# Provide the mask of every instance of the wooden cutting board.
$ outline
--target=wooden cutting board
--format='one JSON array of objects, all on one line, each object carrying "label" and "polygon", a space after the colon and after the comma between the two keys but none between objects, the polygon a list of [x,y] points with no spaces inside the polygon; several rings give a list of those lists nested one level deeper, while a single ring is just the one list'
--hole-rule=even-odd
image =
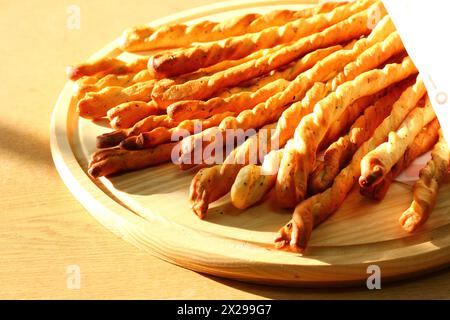
[{"label": "wooden cutting board", "polygon": [[[73,83],[66,83],[56,104],[51,124],[51,147],[55,164],[63,180],[75,196],[98,221],[125,240],[165,260],[193,270],[218,276],[260,283],[311,286],[326,286],[363,284],[369,275],[366,268],[371,265],[380,266],[382,281],[416,275],[448,265],[450,260],[450,184],[444,185],[441,190],[436,208],[426,225],[412,235],[405,233],[397,222],[398,217],[409,205],[412,195],[410,186],[394,182],[384,202],[376,203],[361,197],[355,188],[338,212],[315,230],[306,256],[273,249],[273,239],[278,228],[290,219],[291,211],[278,210],[265,203],[243,211],[233,208],[227,196],[211,205],[207,219],[201,221],[190,210],[187,198],[189,185],[194,173],[179,170],[174,164],[168,164],[120,175],[110,179],[92,180],[86,173],[89,157],[95,150],[95,136],[111,130],[105,124],[90,122],[77,116],[76,103],[71,96]],[[306,6],[298,1],[269,1],[242,1],[217,4],[184,12],[152,22],[153,26],[177,22],[187,22],[206,18],[215,20],[250,12],[265,12],[279,8],[298,9]],[[117,39],[90,58],[108,56],[128,59],[132,55],[120,52]]]}]

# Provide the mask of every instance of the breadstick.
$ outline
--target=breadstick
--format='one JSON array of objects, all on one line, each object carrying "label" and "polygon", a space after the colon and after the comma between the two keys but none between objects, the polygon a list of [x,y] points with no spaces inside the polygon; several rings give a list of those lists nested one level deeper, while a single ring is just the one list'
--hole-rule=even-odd
[{"label": "breadstick", "polygon": [[234,149],[226,158],[223,165],[216,165],[209,168],[202,169],[196,174],[191,183],[189,197],[192,209],[196,215],[203,219],[206,215],[207,210],[210,203],[218,199],[230,191],[230,189],[240,169],[246,164],[257,161],[255,150],[259,150],[264,148],[268,148],[268,144],[270,141],[270,134],[272,129],[276,127],[274,123],[263,128],[264,130],[249,138],[241,145]]},{"label": "breadstick", "polygon": [[[390,19],[384,19],[380,23],[380,27],[375,29],[368,40],[361,40],[357,42],[351,50],[340,50],[331,54],[312,68],[296,77],[285,90],[273,96],[264,103],[260,103],[250,110],[245,110],[240,113],[238,117],[229,117],[223,120],[219,127],[215,129],[214,135],[222,133],[223,136],[226,129],[239,129],[246,130],[250,128],[258,128],[265,124],[275,121],[283,113],[286,104],[301,99],[304,94],[315,82],[327,80],[345,66],[347,59],[351,59],[366,48],[372,41],[377,41],[385,36],[387,31],[393,26]],[[183,147],[181,152],[180,161],[182,170],[192,166],[184,166],[184,164],[191,164],[195,148],[192,146],[206,145],[204,136],[210,134],[211,130],[193,135],[187,138],[181,143]],[[284,124],[295,124],[298,119],[295,112],[287,112],[279,123]],[[289,137],[290,130],[294,131],[294,127],[290,128],[283,126],[284,136]],[[294,105],[291,110],[296,110]],[[287,119],[291,116],[292,120]]]},{"label": "breadstick", "polygon": [[403,60],[401,64],[391,64],[387,65],[381,70],[375,69],[364,73],[360,75],[352,81],[347,82],[338,87],[336,91],[330,94],[316,105],[313,113],[303,118],[296,130],[294,135],[295,141],[292,148],[285,150],[280,166],[279,172],[277,177],[276,190],[277,201],[280,206],[287,207],[293,207],[302,200],[304,199],[307,188],[307,179],[315,164],[317,150],[320,143],[331,124],[339,118],[345,108],[359,98],[365,96],[373,94],[391,85],[404,79],[417,72],[417,70],[411,59],[408,57]]},{"label": "breadstick", "polygon": [[172,143],[162,144],[154,148],[132,151],[118,148],[106,149],[100,151],[93,155],[91,163],[89,165],[88,173],[94,178],[96,178],[122,172],[136,170],[170,161],[172,149],[178,142],[174,142]]},{"label": "breadstick", "polygon": [[187,117],[202,119],[217,113],[228,111],[240,112],[253,107],[259,103],[266,101],[268,98],[285,89],[289,83],[287,80],[292,80],[300,73],[310,68],[330,54],[338,50],[342,46],[335,46],[325,49],[320,49],[311,53],[294,63],[288,68],[276,72],[257,81],[250,87],[241,92],[229,96],[225,98],[217,97],[211,99],[205,102],[200,100],[186,100],[174,103],[167,108],[167,112],[170,117],[178,121],[186,119]]},{"label": "breadstick", "polygon": [[352,156],[363,143],[370,138],[377,127],[391,112],[392,104],[399,98],[401,94],[406,88],[408,83],[405,82],[401,85],[396,85],[387,92],[387,94],[377,101],[371,106],[367,108],[364,112],[354,123],[347,134],[341,137],[335,142],[328,147],[324,154],[324,161],[314,169],[309,178],[309,187],[311,195],[321,192],[330,187],[334,179],[342,168],[350,161]]},{"label": "breadstick", "polygon": [[85,97],[79,101],[77,107],[79,115],[82,117],[90,119],[97,119],[106,116],[108,110],[122,103],[133,101],[138,101],[149,102],[151,99],[151,93],[156,80],[150,80],[145,82],[140,82],[126,88],[118,87],[107,87],[98,92],[87,93]]},{"label": "breadstick", "polygon": [[178,123],[174,121],[166,115],[151,115],[139,121],[132,127],[128,129],[121,129],[106,133],[101,135],[97,137],[96,142],[97,148],[107,148],[111,147],[116,146],[122,141],[128,137],[139,135],[140,133],[147,132],[159,127],[164,127],[171,128],[175,127]]},{"label": "breadstick", "polygon": [[195,131],[196,128],[200,128],[203,130],[217,125],[226,117],[234,114],[231,112],[226,112],[219,114],[217,114],[207,119],[203,120],[193,119],[195,120],[185,120],[181,122],[174,128],[160,127],[156,128],[151,131],[141,133],[136,136],[132,136],[124,140],[120,143],[120,147],[130,150],[142,149],[154,147],[154,146],[171,141],[171,138],[175,136],[178,137],[185,132],[191,134]]},{"label": "breadstick", "polygon": [[430,150],[437,142],[439,138],[439,123],[437,119],[435,119],[422,129],[422,130],[415,138],[411,146],[409,146],[405,153],[397,163],[393,166],[391,170],[380,183],[366,188],[360,187],[360,191],[361,195],[380,201],[384,198],[390,186],[397,176],[403,171],[408,168],[415,159]]},{"label": "breadstick", "polygon": [[147,102],[137,101],[131,101],[120,104],[112,109],[108,110],[107,115],[110,122],[111,127],[116,129],[120,129],[129,128],[136,124],[139,121],[149,116],[161,114],[162,110],[158,107],[154,101]]},{"label": "breadstick", "polygon": [[[161,101],[200,100],[208,98],[221,89],[233,86],[252,78],[258,77],[270,71],[288,63],[312,51],[354,39],[366,34],[370,31],[368,27],[369,11],[378,9],[383,17],[386,9],[377,3],[368,10],[358,13],[343,21],[320,32],[301,39],[292,44],[284,46],[280,49],[272,53],[225,70],[216,73],[210,76],[186,82],[182,84],[172,86],[162,93],[158,95],[153,94],[153,98],[159,103]],[[380,30],[377,35],[384,37],[395,29],[390,19],[382,19],[379,24],[383,23],[383,28],[375,28]],[[367,42],[378,41],[375,37],[371,37]]]},{"label": "breadstick", "polygon": [[72,80],[77,80],[84,76],[91,76],[100,73],[100,72],[112,74],[123,74],[135,72],[142,70],[147,68],[148,61],[148,57],[139,58],[131,62],[126,62],[116,58],[106,57],[91,62],[87,62],[83,63],[73,66],[69,66],[66,71],[69,79]]},{"label": "breadstick", "polygon": [[444,138],[442,130],[439,130],[439,140],[433,148],[432,153],[432,158],[420,172],[419,179],[415,184],[413,190],[413,200],[410,206],[401,216],[399,220],[400,225],[408,232],[412,232],[414,231],[427,220],[435,205],[440,183],[447,172],[449,167],[450,155],[450,151]]},{"label": "breadstick", "polygon": [[313,229],[327,218],[338,209],[352,188],[357,181],[361,171],[360,160],[369,152],[374,149],[387,138],[389,133],[397,128],[408,114],[417,104],[421,97],[425,94],[426,90],[422,80],[418,78],[415,84],[404,91],[401,96],[394,104],[390,115],[379,125],[370,139],[363,143],[353,157],[349,165],[341,171],[334,181],[332,186],[323,192],[313,196],[303,201],[296,207],[292,218],[285,226],[280,229],[275,241],[276,248],[284,248],[289,246],[291,250],[303,253],[306,248]]},{"label": "breadstick", "polygon": [[137,51],[152,50],[164,48],[183,47],[187,46],[195,42],[207,42],[219,40],[248,33],[254,33],[270,27],[281,26],[293,20],[309,17],[319,13],[331,11],[334,7],[344,4],[337,2],[330,2],[311,8],[298,11],[284,10],[276,10],[263,15],[253,13],[242,16],[221,22],[204,21],[190,26],[183,24],[164,26],[155,29],[149,26],[139,26],[126,30],[123,34],[121,42],[121,48],[126,51]]},{"label": "breadstick", "polygon": [[[248,164],[240,170],[232,186],[230,194],[232,204],[239,209],[245,209],[260,201],[269,191],[275,184],[279,165],[284,149],[280,149],[276,150],[273,150],[266,155],[262,165]],[[286,145],[290,145],[293,140],[289,140]]]},{"label": "breadstick", "polygon": [[369,187],[380,182],[391,169],[395,163],[399,161],[401,157],[417,135],[422,129],[426,125],[433,120],[436,116],[428,96],[424,107],[418,107],[412,111],[402,124],[397,131],[390,133],[388,140],[366,155],[361,162],[361,175],[359,182],[362,187]]},{"label": "breadstick", "polygon": [[364,52],[353,62],[347,65],[336,77],[332,79],[328,85],[331,91],[335,91],[338,86],[345,82],[353,79],[362,72],[375,68],[392,57],[400,53],[405,50],[400,37],[397,31],[396,31],[391,34],[383,41],[375,44]]},{"label": "breadstick", "polygon": [[150,80],[153,78],[147,69],[145,69],[134,73],[122,74],[124,75],[109,74],[94,81],[92,83],[88,82],[76,82],[73,87],[74,97],[78,100],[82,99],[88,92],[97,92],[104,88],[113,86],[126,87],[130,86],[138,82],[142,82]]},{"label": "breadstick", "polygon": [[319,14],[308,18],[299,19],[288,23],[280,27],[276,26],[265,29],[257,33],[250,33],[235,37],[228,38],[224,40],[200,44],[193,47],[168,53],[166,52],[152,56],[149,61],[149,68],[159,77],[171,77],[190,72],[213,65],[224,60],[235,60],[246,56],[251,53],[264,48],[269,48],[282,43],[287,43],[318,32],[347,18],[354,14],[366,9],[375,1],[372,0],[363,0],[339,6],[328,13]]}]

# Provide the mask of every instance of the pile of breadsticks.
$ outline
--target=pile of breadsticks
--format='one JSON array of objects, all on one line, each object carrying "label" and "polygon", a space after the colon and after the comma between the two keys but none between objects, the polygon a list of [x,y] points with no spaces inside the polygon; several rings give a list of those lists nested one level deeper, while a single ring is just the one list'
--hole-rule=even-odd
[{"label": "pile of breadsticks", "polygon": [[[300,11],[280,10],[262,14],[249,14],[220,22],[205,21],[193,25],[177,24],[155,28],[140,26],[126,31],[122,37],[121,50],[137,53],[134,61],[126,62],[116,58],[106,58],[69,67],[69,78],[76,81],[75,94],[79,116],[90,119],[107,118],[115,130],[97,137],[98,151],[92,155],[88,171],[94,178],[151,166],[172,161],[175,147],[177,165],[183,170],[197,168],[190,187],[189,197],[194,213],[205,219],[209,204],[230,193],[233,206],[243,209],[265,200],[273,201],[281,207],[294,209],[292,219],[281,228],[275,240],[276,246],[302,252],[306,249],[312,230],[338,209],[355,184],[359,183],[361,194],[377,200],[383,199],[394,179],[419,156],[432,149],[432,158],[421,171],[419,179],[414,185],[412,205],[398,218],[401,226],[411,233],[426,220],[434,206],[439,186],[449,167],[449,151],[423,83],[382,3],[375,0],[360,0],[355,2],[326,3]],[[195,151],[197,147],[211,146],[229,149],[224,160],[219,162]],[[251,130],[255,133],[231,148],[226,138],[228,130]]]}]

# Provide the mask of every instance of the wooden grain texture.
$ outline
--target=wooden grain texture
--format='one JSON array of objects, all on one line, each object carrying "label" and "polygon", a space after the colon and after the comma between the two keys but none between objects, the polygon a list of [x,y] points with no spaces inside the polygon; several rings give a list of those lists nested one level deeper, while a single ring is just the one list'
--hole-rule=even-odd
[{"label": "wooden grain texture", "polygon": [[[450,298],[450,271],[446,270],[412,280],[382,285],[383,290],[370,291],[365,288],[337,289],[306,289],[271,287],[249,284],[201,275],[165,262],[137,249],[108,231],[86,212],[61,181],[53,166],[49,145],[49,129],[50,117],[57,94],[65,82],[64,67],[71,63],[83,60],[108,39],[113,39],[125,28],[136,23],[142,23],[190,7],[214,2],[197,0],[188,2],[166,1],[164,7],[156,6],[148,10],[149,1],[75,1],[81,7],[82,19],[81,30],[66,29],[67,6],[73,2],[57,2],[46,0],[35,6],[25,6],[15,1],[2,1],[0,7],[0,39],[9,45],[1,47],[1,56],[9,62],[3,64],[0,79],[4,85],[0,93],[2,113],[0,143],[0,197],[2,204],[0,214],[0,298],[71,298],[195,298],[242,299],[255,298],[299,298],[356,298],[382,299],[393,298]],[[75,263],[81,267],[81,289],[69,290],[66,286],[66,267]],[[134,15],[121,15],[132,8]],[[107,28],[98,28],[99,23]]]}]

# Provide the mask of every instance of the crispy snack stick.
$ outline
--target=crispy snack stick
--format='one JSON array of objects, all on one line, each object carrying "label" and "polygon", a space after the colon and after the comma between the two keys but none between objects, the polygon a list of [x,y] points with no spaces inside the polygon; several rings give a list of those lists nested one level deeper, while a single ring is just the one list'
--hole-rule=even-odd
[{"label": "crispy snack stick", "polygon": [[286,80],[291,80],[299,74],[312,67],[317,63],[332,53],[342,48],[338,45],[327,48],[318,50],[306,55],[288,67],[261,78],[253,84],[248,89],[243,88],[243,92],[236,93],[224,98],[222,97],[216,97],[207,101],[195,100],[186,100],[174,103],[167,108],[167,112],[170,117],[176,120],[181,120],[186,119],[186,117],[203,119],[214,114],[230,110],[239,112],[251,108],[264,101],[278,92],[282,91],[286,88],[288,83]]},{"label": "crispy snack stick", "polygon": [[[79,100],[83,98],[88,92],[97,92],[104,88],[113,86],[126,87],[130,86],[136,83],[150,80],[153,78],[147,69],[145,69],[137,72],[120,75],[112,74],[108,74],[105,76],[100,78],[93,76],[88,78],[96,78],[92,81],[77,81],[74,85],[73,90],[75,98]],[[79,80],[88,80],[83,78]]]},{"label": "crispy snack stick", "polygon": [[398,130],[389,134],[388,141],[382,144],[368,154],[362,159],[361,166],[361,176],[358,180],[361,187],[369,187],[380,182],[391,169],[400,159],[405,152],[409,145],[411,145],[417,135],[422,129],[426,125],[433,120],[436,116],[428,96],[424,107],[418,107],[412,111],[398,129]]},{"label": "crispy snack stick", "polygon": [[[249,164],[242,168],[237,175],[231,189],[230,195],[233,206],[239,209],[245,209],[260,201],[270,190],[275,185],[278,168],[284,149],[279,149],[277,150],[273,150],[266,155],[262,165]],[[291,138],[286,145],[289,146],[293,141]]]},{"label": "crispy snack stick", "polygon": [[347,107],[336,121],[331,124],[326,133],[319,145],[318,150],[323,150],[327,148],[336,141],[349,130],[351,126],[356,120],[364,111],[368,107],[370,106],[382,96],[385,92],[385,90],[382,90],[372,95],[363,97],[362,97],[357,100]]},{"label": "crispy snack stick", "polygon": [[181,122],[175,127],[171,128],[163,127],[159,127],[152,130],[152,131],[140,133],[139,135],[129,137],[121,142],[120,147],[130,150],[142,149],[154,147],[154,146],[171,141],[171,138],[175,136],[181,136],[181,133],[187,133],[192,134],[196,128],[202,128],[202,130],[218,125],[225,117],[233,115],[233,112],[223,112],[225,113],[217,114],[205,120],[200,120],[196,119],[192,120],[188,119]]},{"label": "crispy snack stick", "polygon": [[128,129],[121,129],[106,133],[101,135],[97,137],[96,142],[97,148],[108,148],[119,145],[121,141],[129,137],[139,135],[140,133],[147,132],[159,127],[163,127],[172,128],[178,125],[178,123],[174,121],[166,115],[152,115],[143,119],[138,122],[132,127]]},{"label": "crispy snack stick", "polygon": [[241,168],[246,164],[257,161],[257,154],[254,153],[254,150],[259,150],[263,148],[267,148],[270,141],[270,137],[271,129],[275,128],[275,124],[264,126],[264,130],[249,138],[242,144],[233,150],[227,157],[222,165],[216,165],[209,168],[201,169],[195,176],[191,182],[189,196],[191,207],[195,214],[202,219],[206,216],[209,204],[218,199],[229,192],[236,176]]},{"label": "crispy snack stick", "polygon": [[[208,145],[204,136],[217,136],[221,130],[223,136],[226,129],[239,129],[246,130],[250,128],[258,128],[263,125],[277,120],[283,112],[286,104],[299,99],[303,97],[304,93],[316,82],[326,80],[336,74],[339,68],[343,68],[347,61],[365,49],[367,45],[386,36],[386,32],[393,26],[390,19],[383,19],[371,35],[368,40],[361,40],[357,42],[351,50],[340,50],[331,54],[312,68],[296,77],[284,91],[277,94],[272,97],[265,102],[257,105],[250,110],[245,110],[240,113],[238,117],[229,117],[223,120],[218,128],[212,128],[201,133],[195,134],[185,139],[182,143],[182,149],[180,159],[180,168],[185,169],[190,168],[190,165],[185,166],[184,164],[191,164],[195,149],[194,146],[204,146]],[[280,137],[281,129],[285,132],[284,137],[290,138],[289,130],[294,131],[296,121],[300,121],[296,112],[288,112],[284,114],[279,122],[281,127],[277,135]],[[296,106],[292,106],[289,110],[295,110]],[[213,138],[210,143],[218,143]]]},{"label": "crispy snack stick", "polygon": [[92,156],[92,159],[89,165],[88,173],[94,178],[96,178],[122,172],[136,170],[170,161],[172,149],[178,142],[171,142],[173,143],[162,144],[154,148],[133,151],[117,148],[104,149],[97,152]]},{"label": "crispy snack stick", "polygon": [[224,60],[235,60],[246,56],[251,53],[264,48],[269,48],[282,43],[287,43],[318,32],[347,18],[354,14],[366,9],[375,1],[371,0],[362,0],[360,1],[339,6],[328,13],[319,14],[308,18],[300,19],[287,23],[281,28],[277,26],[265,29],[256,33],[250,33],[235,37],[228,38],[224,40],[199,44],[193,47],[172,52],[166,52],[152,56],[149,61],[149,69],[153,71],[159,77],[171,77],[190,72],[213,65]]},{"label": "crispy snack stick", "polygon": [[107,57],[91,62],[87,62],[83,63],[73,66],[68,67],[66,71],[69,79],[72,80],[77,80],[84,76],[91,76],[100,73],[119,74],[123,74],[135,72],[145,69],[147,66],[149,58],[147,57],[139,58],[131,62],[126,62],[116,58]]},{"label": "crispy snack stick", "polygon": [[84,98],[79,101],[77,107],[79,116],[90,119],[97,119],[106,116],[108,110],[122,103],[133,101],[138,101],[149,102],[151,99],[151,93],[156,80],[148,80],[150,81],[140,82],[126,88],[120,87],[107,87],[98,92],[87,93]]},{"label": "crispy snack stick", "polygon": [[404,155],[400,159],[392,168],[390,172],[386,174],[385,178],[378,184],[366,188],[360,187],[360,193],[364,196],[369,197],[380,202],[384,198],[390,186],[397,176],[411,165],[414,160],[431,149],[437,142],[439,138],[439,123],[437,119],[434,120],[421,130],[421,131],[415,138],[411,146],[409,146]]},{"label": "crispy snack stick", "polygon": [[[266,131],[267,135],[265,136],[260,135],[256,137],[249,138],[245,143],[234,150],[227,158],[221,168],[219,174],[212,169],[210,173],[216,178],[207,179],[207,184],[204,180],[194,183],[200,183],[199,189],[203,192],[200,196],[199,192],[193,193],[192,203],[200,216],[204,216],[210,202],[214,201],[229,192],[235,178],[241,168],[246,165],[257,162],[249,160],[260,158],[270,152],[273,148],[277,149],[284,144],[283,140],[278,138],[274,139],[274,135],[278,132]],[[310,89],[302,101],[295,103],[299,106],[294,108],[299,116],[304,115],[311,111],[315,103],[322,99],[326,93],[324,84],[320,83],[316,83],[311,90]],[[278,124],[274,124],[263,127],[266,130],[273,130],[275,127],[278,128]],[[206,171],[202,178],[210,177],[206,174],[210,171]],[[227,184],[223,183],[222,177],[226,177]],[[245,185],[246,182],[241,179],[241,185]],[[268,164],[265,156],[264,161],[266,167]],[[215,188],[216,184],[220,185],[220,188]],[[262,139],[268,139],[264,143]],[[246,188],[239,188],[239,190],[243,190]],[[262,185],[259,190],[263,190]],[[235,191],[237,195],[240,191]],[[235,199],[238,199],[238,194]]]},{"label": "crispy snack stick", "polygon": [[439,140],[434,147],[432,151],[432,158],[420,172],[419,179],[415,184],[413,190],[413,200],[410,207],[400,216],[399,221],[400,225],[408,232],[412,232],[414,231],[427,220],[435,205],[437,196],[441,182],[447,172],[450,160],[450,151],[443,135],[442,130],[439,130]]},{"label": "crispy snack stick", "polygon": [[319,193],[330,187],[334,179],[342,168],[351,160],[351,158],[361,145],[370,138],[377,127],[390,113],[392,108],[392,104],[399,98],[401,94],[406,88],[408,83],[401,85],[394,85],[388,93],[365,110],[364,112],[354,123],[347,134],[341,137],[327,148],[324,154],[324,161],[314,169],[309,178],[309,188],[311,194]]},{"label": "crispy snack stick", "polygon": [[332,79],[328,85],[330,90],[335,91],[337,87],[343,83],[351,80],[361,73],[374,68],[391,58],[399,54],[405,50],[400,37],[397,31],[396,31],[391,34],[383,41],[375,44],[363,53],[353,62],[347,65],[336,77]]},{"label": "crispy snack stick", "polygon": [[146,102],[140,101],[131,101],[120,104],[112,109],[108,110],[107,115],[110,122],[111,127],[116,129],[120,129],[129,128],[136,124],[139,121],[149,116],[154,115],[158,115],[162,113],[161,109],[157,107],[156,103],[153,101]]},{"label": "crispy snack stick", "polygon": [[[202,83],[202,81],[216,74],[248,62],[262,57],[263,56],[268,55],[277,51],[284,47],[286,45],[280,45],[273,48],[265,49],[255,52],[244,58],[237,60],[226,60],[207,68],[201,69],[191,73],[182,75],[171,79],[161,79],[157,81],[153,90],[152,95],[153,100],[157,102],[158,106],[165,108],[175,102],[185,100],[199,100],[188,93],[185,97],[181,96],[177,96],[175,99],[171,99],[166,92],[170,92],[181,86],[185,88],[185,84],[191,84]],[[252,86],[257,81],[258,77],[257,77],[247,79],[247,81],[241,82],[242,86]],[[231,88],[224,87],[217,90],[217,96],[224,92],[230,92],[235,91]],[[192,86],[189,90],[193,90]],[[237,85],[235,88],[239,88]]]},{"label": "crispy snack stick", "polygon": [[276,189],[277,202],[280,206],[287,207],[293,207],[305,198],[307,187],[307,179],[315,164],[317,150],[321,140],[322,140],[331,124],[339,118],[345,108],[351,104],[360,97],[373,94],[391,85],[404,79],[418,72],[411,59],[408,57],[403,60],[401,64],[391,64],[387,65],[381,70],[376,69],[363,73],[352,81],[347,82],[339,86],[337,90],[326,97],[315,106],[313,113],[303,118],[296,130],[294,135],[295,141],[292,148],[285,150],[277,178]]},{"label": "crispy snack stick", "polygon": [[[191,118],[204,119],[212,115],[228,111],[234,113],[238,113],[244,110],[249,109],[260,103],[264,102],[272,96],[288,87],[289,81],[283,79],[279,79],[267,84],[260,89],[250,88],[251,91],[246,91],[234,94],[226,98],[213,98],[205,102],[200,100],[187,100],[176,103],[169,106],[167,112],[170,117],[176,121],[180,121]],[[185,110],[180,110],[180,105]]]},{"label": "crispy snack stick", "polygon": [[390,115],[379,125],[370,139],[363,143],[353,157],[349,165],[343,169],[335,179],[332,186],[323,192],[307,199],[297,205],[292,218],[285,226],[281,228],[275,240],[275,244],[277,248],[285,248],[289,246],[291,250],[303,253],[306,248],[313,229],[326,219],[339,208],[357,181],[361,171],[360,161],[365,155],[387,139],[389,133],[397,128],[408,114],[417,104],[426,91],[422,80],[418,79],[416,83],[404,91],[401,96],[394,104]]},{"label": "crispy snack stick", "polygon": [[187,46],[195,42],[207,42],[219,40],[248,33],[254,33],[270,27],[281,26],[293,20],[309,17],[319,13],[331,11],[334,7],[344,4],[337,2],[332,2],[298,11],[284,10],[276,10],[263,15],[252,13],[221,22],[204,21],[190,26],[183,24],[172,25],[160,27],[156,29],[145,25],[132,28],[125,31],[122,36],[121,48],[126,51],[137,51],[152,50],[164,48],[183,47]]},{"label": "crispy snack stick", "polygon": [[[200,100],[208,98],[221,89],[233,86],[253,78],[258,77],[284,65],[308,53],[318,49],[328,47],[340,43],[347,42],[366,34],[369,33],[368,23],[372,10],[378,10],[381,16],[385,16],[385,8],[378,3],[370,7],[370,9],[356,14],[347,19],[320,32],[301,39],[274,52],[222,71],[215,73],[214,75],[186,82],[182,84],[172,86],[165,91],[157,95],[153,94],[153,98],[159,103],[166,101],[172,102],[182,100]],[[385,30],[390,29],[395,30],[390,18],[385,24],[386,26]]]}]

